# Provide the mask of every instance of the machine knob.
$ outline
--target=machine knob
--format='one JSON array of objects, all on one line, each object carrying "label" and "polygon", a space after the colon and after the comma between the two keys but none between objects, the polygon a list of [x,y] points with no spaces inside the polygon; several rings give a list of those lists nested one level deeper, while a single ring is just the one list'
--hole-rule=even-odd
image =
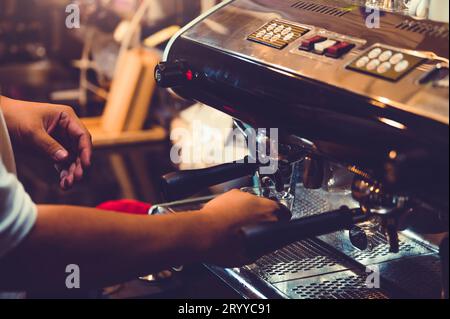
[{"label": "machine knob", "polygon": [[325,165],[324,160],[313,156],[306,156],[304,160],[304,169],[303,184],[306,189],[319,189],[322,187],[325,177]]},{"label": "machine knob", "polygon": [[193,81],[196,76],[192,70],[183,62],[179,61],[173,62],[164,62],[160,63],[156,66],[155,73],[155,80],[159,87],[166,88],[172,88],[181,86],[185,85],[191,81]]}]

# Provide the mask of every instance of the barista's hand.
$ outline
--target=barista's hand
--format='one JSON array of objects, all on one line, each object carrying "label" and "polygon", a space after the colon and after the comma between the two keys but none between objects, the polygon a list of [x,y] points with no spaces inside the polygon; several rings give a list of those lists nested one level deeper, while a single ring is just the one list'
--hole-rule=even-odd
[{"label": "barista's hand", "polygon": [[74,181],[79,181],[82,177],[86,168],[90,166],[92,147],[91,136],[74,112],[72,108],[62,105],[58,105],[20,101],[9,99],[5,97],[1,97],[0,104],[5,117],[10,134],[13,142],[26,146],[35,148],[45,154],[55,165],[60,175],[60,185],[62,189],[67,189],[74,185]]},{"label": "barista's hand", "polygon": [[274,201],[249,194],[236,190],[234,190],[223,195],[208,203],[201,211],[207,216],[208,220],[207,238],[210,239],[208,244],[207,253],[207,262],[213,263],[225,267],[234,267],[248,264],[255,260],[249,260],[245,253],[245,244],[240,230],[244,227],[266,222],[277,222],[281,220],[290,220],[291,217],[287,210],[280,210],[279,204]]}]

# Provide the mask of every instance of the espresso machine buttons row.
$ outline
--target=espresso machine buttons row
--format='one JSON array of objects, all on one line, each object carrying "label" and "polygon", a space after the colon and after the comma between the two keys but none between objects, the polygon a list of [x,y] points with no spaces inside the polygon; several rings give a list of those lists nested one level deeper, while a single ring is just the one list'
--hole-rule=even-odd
[{"label": "espresso machine buttons row", "polygon": [[323,42],[327,40],[327,38],[320,36],[315,36],[313,37],[302,41],[300,48],[301,50],[310,51],[314,50],[316,44]]},{"label": "espresso machine buttons row", "polygon": [[394,50],[380,47],[374,47],[351,63],[348,67],[350,69],[361,72],[379,77],[392,81],[397,81],[426,60],[426,59]]},{"label": "espresso machine buttons row", "polygon": [[273,20],[262,27],[253,33],[248,37],[248,40],[269,46],[280,50],[284,48],[291,43],[307,33],[310,30],[302,27],[301,27],[278,20]]},{"label": "espresso machine buttons row", "polygon": [[339,58],[341,57],[350,51],[355,47],[355,44],[343,41],[340,41],[321,36],[315,36],[308,39],[304,40],[301,44],[299,49],[306,51],[313,52],[320,55],[325,55],[329,57],[335,58]]}]

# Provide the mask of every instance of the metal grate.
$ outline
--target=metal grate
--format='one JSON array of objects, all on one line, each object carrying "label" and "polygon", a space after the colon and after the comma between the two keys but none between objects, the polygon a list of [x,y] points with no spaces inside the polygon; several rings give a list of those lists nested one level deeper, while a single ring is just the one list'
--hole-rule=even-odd
[{"label": "metal grate", "polygon": [[315,12],[318,13],[337,17],[341,17],[348,13],[350,11],[343,9],[334,7],[326,5],[314,3],[306,1],[299,1],[290,6],[293,8],[309,11]]},{"label": "metal grate", "polygon": [[328,274],[323,276],[306,279],[283,284],[276,284],[277,288],[289,297],[297,299],[386,299],[389,297],[387,293],[381,289],[369,288],[366,284],[366,277],[362,275],[360,276],[352,271],[343,271],[338,273]]},{"label": "metal grate", "polygon": [[400,250],[398,254],[390,253],[390,248],[385,236],[381,233],[376,233],[374,240],[375,246],[372,250],[362,251],[355,249],[351,252],[347,254],[352,258],[365,265],[383,262],[395,259],[411,256],[416,256],[424,254],[429,254],[433,252],[424,247],[405,238],[400,236]]},{"label": "metal grate", "polygon": [[[365,287],[366,273],[360,275],[354,270],[354,264],[349,265],[335,249],[348,256],[362,265],[370,265],[383,263],[382,269],[392,273],[394,278],[398,276],[394,273],[403,269],[391,263],[398,260],[404,260],[406,266],[413,258],[434,254],[435,252],[405,237],[400,234],[400,254],[389,253],[389,244],[384,234],[378,233],[371,239],[374,246],[372,250],[362,251],[355,248],[350,242],[346,231],[342,231],[320,237],[320,240],[313,239],[295,243],[276,252],[263,257],[247,269],[264,281],[270,284],[290,298],[303,299],[382,299],[387,298],[387,292]],[[354,204],[346,193],[331,193],[320,190],[308,190],[300,186],[297,190],[293,212],[294,218],[298,218],[314,215],[346,205],[350,207]],[[414,285],[415,279],[408,276],[401,281],[408,284],[395,283],[413,295],[420,295],[420,289],[407,285]],[[439,284],[439,280],[433,280],[433,287],[426,291],[435,291],[435,282]],[[412,277],[417,276],[418,272],[412,271]],[[428,265],[423,269],[430,269]],[[324,245],[323,241],[329,245]]]},{"label": "metal grate", "polygon": [[[354,248],[348,239],[348,234],[343,231],[313,239],[295,243],[262,258],[252,265],[237,269],[229,269],[238,277],[252,286],[257,282],[264,282],[264,289],[271,288],[278,295],[282,294],[288,298],[299,299],[375,299],[395,298],[399,297],[439,298],[440,290],[440,261],[436,250],[401,235],[400,254],[391,254],[385,238],[381,233],[376,235],[374,239],[375,248],[371,251],[361,251]],[[355,203],[348,194],[344,192],[336,193],[319,190],[306,190],[299,184],[294,211],[298,217],[319,214],[327,210],[336,209],[343,205],[354,207]],[[356,267],[352,259],[363,265],[379,265],[382,278],[382,289],[369,289],[365,283],[367,276],[360,267]],[[185,201],[174,204],[168,208],[171,212],[184,211],[200,208],[210,197],[193,201]],[[391,285],[384,286],[387,280]],[[226,276],[220,278],[227,280]],[[239,288],[243,283],[239,282]]]},{"label": "metal grate", "polygon": [[329,249],[314,240],[307,240],[295,243],[271,254],[263,257],[254,264],[250,268],[254,273],[264,280],[273,283],[319,275],[325,273],[338,271],[346,269],[341,260]]},{"label": "metal grate", "polygon": [[432,37],[443,38],[449,38],[449,29],[448,25],[444,26],[428,23],[424,21],[417,21],[408,19],[403,21],[395,27],[398,29],[412,32]]},{"label": "metal grate", "polygon": [[[375,246],[372,250],[361,251],[356,249],[353,253],[349,254],[349,256],[359,261],[363,261],[369,259],[373,259],[381,257],[386,257],[391,254],[389,250],[390,248],[385,237],[382,233],[376,233],[373,239],[373,242]],[[400,244],[400,252],[404,255],[409,255],[413,252],[415,247],[411,243],[406,243],[402,241]]]},{"label": "metal grate", "polygon": [[373,250],[366,250],[362,251],[354,247],[351,243],[347,231],[339,232],[319,237],[320,239],[361,264],[366,266],[390,261],[402,258],[434,254],[434,251],[400,234],[399,238],[400,240],[400,252],[396,254],[389,251],[390,247],[386,239],[385,235],[380,232],[377,233],[372,240],[374,245]]},{"label": "metal grate", "polygon": [[322,213],[330,210],[330,206],[328,202],[320,192],[312,190],[302,189],[301,191],[297,191],[292,213],[294,218],[298,218],[305,217]]}]

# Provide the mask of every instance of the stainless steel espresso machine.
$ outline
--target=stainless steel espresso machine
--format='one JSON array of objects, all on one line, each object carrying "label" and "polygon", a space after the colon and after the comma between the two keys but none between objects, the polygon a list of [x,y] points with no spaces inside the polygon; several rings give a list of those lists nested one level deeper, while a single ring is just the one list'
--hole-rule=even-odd
[{"label": "stainless steel espresso machine", "polygon": [[[258,181],[249,191],[278,200],[292,211],[293,219],[286,223],[257,225],[243,230],[249,255],[266,254],[253,264],[238,269],[208,268],[245,298],[339,299],[382,298],[448,298],[449,89],[448,84],[449,24],[408,16],[404,1],[380,1],[391,5],[377,9],[367,4],[375,1],[313,0],[236,0],[223,2],[185,27],[168,45],[163,62],[156,69],[156,82],[184,98],[199,101],[233,116],[237,127],[260,147],[276,147],[274,154],[278,169],[272,174],[261,174],[259,170],[264,165],[254,153],[243,161],[202,170],[173,173],[164,177],[164,192],[169,204],[154,206],[153,213],[174,213],[201,206],[209,198],[185,199],[203,188],[255,173]],[[247,134],[249,128],[278,128],[277,144],[270,134]]]}]

